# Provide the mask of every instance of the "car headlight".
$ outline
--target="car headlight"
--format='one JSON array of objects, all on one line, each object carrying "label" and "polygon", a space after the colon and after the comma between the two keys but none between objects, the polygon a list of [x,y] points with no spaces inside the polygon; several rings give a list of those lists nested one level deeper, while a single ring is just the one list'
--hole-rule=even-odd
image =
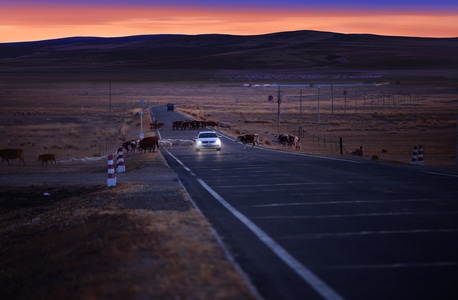
[{"label": "car headlight", "polygon": [[221,140],[219,139],[217,139],[215,143],[217,144],[215,145],[221,146]]}]

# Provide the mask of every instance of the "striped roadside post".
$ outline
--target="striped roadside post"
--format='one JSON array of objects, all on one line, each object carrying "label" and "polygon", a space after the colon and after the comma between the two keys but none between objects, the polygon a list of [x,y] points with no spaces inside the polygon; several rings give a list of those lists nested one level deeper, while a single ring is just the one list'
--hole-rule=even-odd
[{"label": "striped roadside post", "polygon": [[418,160],[417,152],[417,148],[418,147],[414,146],[411,159],[411,164],[417,164],[417,158]]},{"label": "striped roadside post", "polygon": [[116,172],[120,173],[124,173],[125,171],[125,164],[123,154],[122,146],[121,145],[118,149],[117,156],[117,165]]},{"label": "striped roadside post", "polygon": [[111,154],[109,155],[108,156],[108,171],[107,186],[109,187],[116,186],[116,177],[115,172],[113,159],[113,155]]},{"label": "striped roadside post", "polygon": [[424,165],[423,153],[423,149],[422,145],[419,145],[418,150],[418,164],[420,165]]}]

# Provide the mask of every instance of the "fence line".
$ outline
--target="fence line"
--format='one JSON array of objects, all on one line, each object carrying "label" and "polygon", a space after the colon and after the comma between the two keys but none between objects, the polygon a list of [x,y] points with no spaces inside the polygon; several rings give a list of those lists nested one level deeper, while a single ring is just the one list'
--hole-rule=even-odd
[{"label": "fence line", "polygon": [[99,156],[106,156],[104,155],[115,153],[118,148],[120,144],[118,140],[116,139],[112,139],[101,142],[100,141],[98,145],[99,151]]},{"label": "fence line", "polygon": [[312,143],[312,145],[315,145],[324,149],[330,150],[337,153],[344,154],[349,154],[354,152],[356,150],[350,150],[346,147],[344,145],[342,137],[338,137],[338,141],[334,140],[326,139],[325,137],[321,137],[315,134],[308,133],[304,130],[303,130],[302,126],[299,126],[298,132],[298,136],[300,137],[302,141],[305,141],[306,136],[311,139]]}]

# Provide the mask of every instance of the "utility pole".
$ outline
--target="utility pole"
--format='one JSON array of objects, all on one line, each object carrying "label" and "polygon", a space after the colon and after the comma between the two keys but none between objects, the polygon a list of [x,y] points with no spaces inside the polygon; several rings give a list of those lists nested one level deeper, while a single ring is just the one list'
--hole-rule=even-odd
[{"label": "utility pole", "polygon": [[333,89],[333,85],[331,82],[331,103],[332,115],[333,117],[334,109],[334,104]]},{"label": "utility pole", "polygon": [[143,110],[142,108],[139,112],[140,118],[140,134],[139,136],[140,140],[144,138],[144,134],[142,128],[142,124]]},{"label": "utility pole", "polygon": [[300,91],[300,116],[302,119],[302,88]]},{"label": "utility pole", "polygon": [[280,86],[278,86],[277,99],[278,110],[277,111],[277,133],[279,133],[280,129],[279,131],[280,123],[280,113],[281,115],[280,111],[281,99],[281,93]]},{"label": "utility pole", "polygon": [[111,101],[112,103],[111,97],[112,93],[111,92],[111,81],[109,81],[109,111],[111,114]]},{"label": "utility pole", "polygon": [[345,90],[343,91],[344,99],[344,111],[346,114],[346,110],[347,96],[347,92],[348,94],[347,90]]},{"label": "utility pole", "polygon": [[317,120],[319,124],[320,122],[320,86],[318,86],[317,95],[318,96],[317,103],[318,107],[317,108],[317,115],[318,113]]}]

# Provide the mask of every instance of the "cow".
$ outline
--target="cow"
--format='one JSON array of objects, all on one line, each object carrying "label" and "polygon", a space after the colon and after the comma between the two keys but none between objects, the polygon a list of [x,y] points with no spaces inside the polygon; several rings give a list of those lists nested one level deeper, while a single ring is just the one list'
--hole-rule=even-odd
[{"label": "cow", "polygon": [[140,141],[138,147],[140,151],[140,153],[147,150],[150,152],[155,152],[156,147],[157,148],[159,149],[158,137],[157,136],[154,136],[150,137],[146,137]]},{"label": "cow", "polygon": [[236,138],[235,142],[239,141],[243,143],[244,145],[244,149],[246,148],[247,144],[252,144],[251,150],[252,149],[253,149],[255,145],[259,145],[259,134],[255,133],[256,134],[246,134],[240,135]]},{"label": "cow", "polygon": [[22,148],[14,149],[9,148],[7,149],[1,149],[0,152],[0,156],[2,160],[1,163],[2,166],[4,164],[2,163],[6,160],[9,166],[9,160],[12,159],[19,159],[23,164],[25,166],[24,156],[24,152]]},{"label": "cow", "polygon": [[183,121],[174,121],[172,124],[172,129],[175,130],[181,129],[181,128]]},{"label": "cow", "polygon": [[217,123],[214,121],[207,121],[206,124],[207,127],[211,127],[212,128],[217,127]]},{"label": "cow", "polygon": [[56,163],[55,154],[53,154],[47,153],[49,154],[45,154],[39,155],[38,160],[42,162],[42,165],[43,167],[46,162],[46,166],[48,165],[48,161],[50,161],[51,165],[53,162],[54,164]]},{"label": "cow", "polygon": [[271,142],[273,142],[281,144],[283,147],[287,147],[291,149],[294,147],[296,149],[300,149],[301,147],[300,143],[300,139],[299,137],[287,134],[282,134],[278,135],[275,135]]},{"label": "cow", "polygon": [[172,145],[173,145],[172,141],[168,140],[159,140],[158,143],[161,148],[168,149],[172,149]]},{"label": "cow", "polygon": [[180,129],[183,130],[187,130],[189,129],[191,125],[191,121],[189,120],[185,120],[187,121],[183,121],[181,124]]},{"label": "cow", "polygon": [[131,140],[124,142],[122,145],[122,147],[126,149],[126,153],[129,153],[130,150],[134,151],[134,153],[137,147],[137,141],[135,140]]},{"label": "cow", "polygon": [[156,121],[150,123],[150,129],[155,130],[162,130],[162,129],[165,125],[165,124],[161,122],[157,122],[157,120],[154,120]]}]

